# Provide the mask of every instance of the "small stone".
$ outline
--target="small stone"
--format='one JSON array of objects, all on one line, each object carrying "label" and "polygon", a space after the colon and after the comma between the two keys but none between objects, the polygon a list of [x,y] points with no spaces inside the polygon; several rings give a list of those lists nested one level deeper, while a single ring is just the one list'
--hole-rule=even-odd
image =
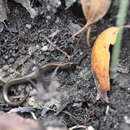
[{"label": "small stone", "polygon": [[39,55],[37,60],[40,62],[45,60],[45,56],[43,55]]},{"label": "small stone", "polygon": [[95,130],[92,126],[88,126],[88,128],[86,129],[91,130]]},{"label": "small stone", "polygon": [[8,61],[9,64],[13,64],[15,61],[15,60],[12,56]]},{"label": "small stone", "polygon": [[46,45],[47,46],[44,46],[40,49],[44,52],[48,50],[48,46]]},{"label": "small stone", "polygon": [[77,25],[79,24],[70,23],[69,26],[70,31],[73,33],[75,33],[81,29],[81,26]]},{"label": "small stone", "polygon": [[42,104],[43,106],[43,101],[41,101],[35,96],[30,97],[27,101],[27,104],[30,106],[37,108],[41,108]]},{"label": "small stone", "polygon": [[59,0],[49,0],[49,3],[52,8],[55,8],[53,7],[57,8],[61,6],[61,1]]},{"label": "small stone", "polygon": [[58,16],[55,22],[55,23],[59,23],[60,21],[59,17]]},{"label": "small stone", "polygon": [[32,25],[30,24],[26,24],[26,28],[31,29]]},{"label": "small stone", "polygon": [[7,62],[5,60],[1,59],[0,60],[0,65],[3,65]]},{"label": "small stone", "polygon": [[130,117],[126,116],[124,116],[124,119],[126,124],[130,124]]},{"label": "small stone", "polygon": [[41,47],[38,45],[36,45],[36,49],[39,49]]},{"label": "small stone", "polygon": [[30,46],[28,50],[28,54],[31,55],[40,47]]},{"label": "small stone", "polygon": [[51,18],[51,16],[46,16],[46,17],[49,21]]},{"label": "small stone", "polygon": [[57,35],[60,31],[61,30],[57,30],[50,35],[48,36],[52,38]]},{"label": "small stone", "polygon": [[31,90],[29,95],[32,96],[37,94],[37,90],[36,89],[32,89],[34,90]]},{"label": "small stone", "polygon": [[72,6],[76,1],[77,0],[67,0],[66,3],[66,7],[68,8]]},{"label": "small stone", "polygon": [[75,103],[74,102],[73,107],[78,107],[78,108],[82,106],[82,103]]},{"label": "small stone", "polygon": [[4,65],[3,68],[4,71],[7,71],[9,69],[9,65]]},{"label": "small stone", "polygon": [[0,23],[0,34],[4,29],[4,24],[2,23]]},{"label": "small stone", "polygon": [[5,55],[4,58],[6,61],[8,59],[8,55]]}]

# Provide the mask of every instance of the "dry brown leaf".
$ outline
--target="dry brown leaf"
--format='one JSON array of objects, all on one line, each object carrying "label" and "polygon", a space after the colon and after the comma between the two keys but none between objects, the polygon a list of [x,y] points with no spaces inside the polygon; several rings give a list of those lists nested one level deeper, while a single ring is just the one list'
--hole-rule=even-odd
[{"label": "dry brown leaf", "polygon": [[115,27],[111,27],[107,29],[100,34],[97,38],[92,49],[91,62],[92,69],[93,75],[98,92],[98,93],[100,97],[101,98],[106,102],[108,102],[107,91],[111,90],[110,89],[110,83],[109,72],[110,56],[109,48],[110,44],[114,44],[116,40],[116,38],[119,28]]},{"label": "dry brown leaf", "polygon": [[4,0],[0,0],[0,22],[5,22],[3,21],[7,19],[6,5],[6,0],[2,1]]},{"label": "dry brown leaf", "polygon": [[[27,8],[26,9],[30,14],[31,18],[35,18],[33,17],[37,16],[38,13],[36,9],[35,11],[35,9],[31,7],[30,2],[30,0],[13,0],[18,3],[20,3],[23,7]],[[3,21],[7,19],[7,8],[8,8],[7,4],[7,0],[0,0],[0,22],[5,22]]]},{"label": "dry brown leaf", "polygon": [[28,12],[30,13],[32,19],[33,18],[39,13],[35,10],[35,9],[31,7],[30,2],[30,0],[13,0],[18,3],[19,3],[24,7],[25,7]]},{"label": "dry brown leaf", "polygon": [[[88,37],[87,35],[87,42],[90,42],[89,41],[90,29],[91,27],[90,26],[102,18],[107,12],[110,6],[111,2],[111,0],[81,0],[82,8],[85,18],[87,22],[85,26],[81,28],[78,32],[73,35],[74,36],[75,36],[82,32],[86,31],[87,28],[89,31],[89,33],[87,33]],[[88,47],[89,45],[89,43],[88,43]]]}]

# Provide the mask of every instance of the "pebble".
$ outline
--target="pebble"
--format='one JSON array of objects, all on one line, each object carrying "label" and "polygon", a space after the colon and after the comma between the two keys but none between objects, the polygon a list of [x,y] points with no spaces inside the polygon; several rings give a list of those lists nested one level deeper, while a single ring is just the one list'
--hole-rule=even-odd
[{"label": "pebble", "polygon": [[77,24],[71,23],[70,22],[69,27],[70,31],[73,33],[75,33],[81,29],[81,26]]},{"label": "pebble", "polygon": [[82,106],[82,103],[75,103],[74,102],[73,107],[78,107],[78,108]]},{"label": "pebble", "polygon": [[9,65],[4,65],[3,68],[4,71],[7,71],[9,69]]},{"label": "pebble", "polygon": [[7,62],[5,60],[0,59],[0,65],[3,65]]},{"label": "pebble", "polygon": [[124,116],[124,120],[126,124],[130,124],[130,117],[126,116]]},{"label": "pebble", "polygon": [[9,58],[8,55],[5,55],[4,58],[6,60]]},{"label": "pebble", "polygon": [[45,56],[43,55],[39,55],[37,59],[39,62],[44,61],[45,60]]},{"label": "pebble", "polygon": [[36,46],[30,46],[28,50],[28,54],[31,55],[38,49],[39,49],[39,46],[35,47]]},{"label": "pebble", "polygon": [[46,45],[47,46],[44,46],[40,49],[44,52],[48,50],[48,46]]},{"label": "pebble", "polygon": [[31,29],[32,25],[30,24],[26,24],[26,26],[25,24],[26,28]]},{"label": "pebble", "polygon": [[49,0],[49,3],[51,7],[53,7],[57,8],[61,6],[61,1],[59,0]]},{"label": "pebble", "polygon": [[35,95],[33,96],[29,98],[28,97],[27,103],[28,105],[36,108],[41,108],[42,105],[43,107],[43,102],[37,99],[37,97]]},{"label": "pebble", "polygon": [[88,128],[86,129],[91,130],[95,130],[92,126],[88,126]]},{"label": "pebble", "polygon": [[49,37],[53,37],[52,38],[57,35],[60,31],[61,30],[57,30],[50,35],[49,36]]},{"label": "pebble", "polygon": [[12,56],[8,61],[9,64],[13,64],[15,61],[15,60]]},{"label": "pebble", "polygon": [[46,16],[46,19],[49,20],[51,19],[51,16]]},{"label": "pebble", "polygon": [[76,1],[77,0],[67,0],[66,3],[66,7],[68,8],[72,6]]},{"label": "pebble", "polygon": [[0,23],[0,34],[4,29],[4,24],[2,23]]}]

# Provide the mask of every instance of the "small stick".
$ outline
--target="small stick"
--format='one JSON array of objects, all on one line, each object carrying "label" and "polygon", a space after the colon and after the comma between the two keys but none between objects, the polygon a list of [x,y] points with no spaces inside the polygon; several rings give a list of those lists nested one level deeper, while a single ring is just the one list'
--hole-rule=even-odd
[{"label": "small stick", "polygon": [[89,26],[86,34],[86,41],[87,47],[90,47],[90,36],[91,30],[91,26]]},{"label": "small stick", "polygon": [[69,59],[70,59],[70,55],[69,55],[64,51],[62,50],[58,47],[51,41],[44,35],[42,36],[47,40],[50,45],[62,53]]},{"label": "small stick", "polygon": [[68,115],[74,119],[79,121],[81,122],[83,121],[77,118],[77,117],[73,115],[69,112],[67,111],[63,111],[63,113]]},{"label": "small stick", "polygon": [[82,125],[78,125],[74,126],[68,129],[71,130],[78,129],[82,129],[82,128],[86,130],[88,128],[86,126]]},{"label": "small stick", "polygon": [[35,113],[34,112],[30,112],[34,120],[38,120]]},{"label": "small stick", "polygon": [[72,37],[74,37],[83,32],[85,32],[90,25],[90,23],[88,23],[84,25],[79,31],[72,35]]}]

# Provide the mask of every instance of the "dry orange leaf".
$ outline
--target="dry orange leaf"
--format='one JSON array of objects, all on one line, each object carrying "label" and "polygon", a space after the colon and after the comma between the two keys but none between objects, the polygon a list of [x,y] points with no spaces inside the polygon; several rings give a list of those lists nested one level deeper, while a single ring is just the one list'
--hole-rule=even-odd
[{"label": "dry orange leaf", "polygon": [[100,98],[101,98],[106,102],[108,102],[107,91],[111,90],[110,89],[110,83],[109,72],[110,56],[109,47],[111,43],[113,45],[115,43],[117,34],[119,29],[118,27],[111,27],[107,29],[100,34],[97,38],[92,49],[91,62],[92,69],[93,75],[98,92]]},{"label": "dry orange leaf", "polygon": [[87,22],[87,24],[83,27],[76,33],[72,36],[75,36],[84,31],[86,31],[86,29],[90,30],[87,32],[87,37],[88,47],[89,45],[89,38],[91,27],[91,25],[101,19],[107,12],[110,6],[111,2],[111,0],[81,0],[82,9],[86,20]]}]

